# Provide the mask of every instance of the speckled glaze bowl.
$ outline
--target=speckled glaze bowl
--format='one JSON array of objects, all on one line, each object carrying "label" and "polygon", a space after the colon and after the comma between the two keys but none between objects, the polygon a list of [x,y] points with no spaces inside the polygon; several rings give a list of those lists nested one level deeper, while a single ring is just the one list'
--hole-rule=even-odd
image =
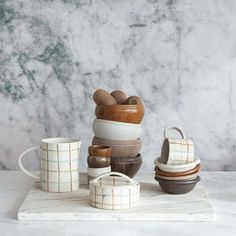
[{"label": "speckled glaze bowl", "polygon": [[190,180],[177,180],[179,181],[171,180],[167,180],[156,177],[155,178],[159,183],[160,186],[163,190],[164,191],[168,193],[175,194],[185,194],[193,190],[196,185],[200,180],[200,179],[199,175],[196,179]]},{"label": "speckled glaze bowl", "polygon": [[119,157],[111,158],[111,170],[113,171],[122,173],[132,178],[136,175],[140,168],[142,163],[142,158],[140,153],[138,156],[134,157]]},{"label": "speckled glaze bowl", "polygon": [[92,143],[92,144],[96,145],[103,145],[111,147],[112,150],[111,157],[136,157],[139,153],[141,149],[142,144],[141,139],[131,140],[116,140],[102,139],[95,137],[94,136]]},{"label": "speckled glaze bowl", "polygon": [[97,105],[95,111],[96,116],[98,119],[102,119],[116,121],[130,123],[138,124],[142,121],[144,114],[144,106],[141,104],[137,104],[139,105]]}]

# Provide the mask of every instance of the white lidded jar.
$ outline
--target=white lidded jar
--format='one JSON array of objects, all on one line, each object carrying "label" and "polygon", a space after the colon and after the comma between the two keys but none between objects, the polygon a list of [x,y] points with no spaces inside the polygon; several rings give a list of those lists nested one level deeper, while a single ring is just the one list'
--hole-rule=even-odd
[{"label": "white lidded jar", "polygon": [[90,205],[97,208],[114,210],[119,209],[126,209],[130,208],[135,207],[139,204],[140,194],[140,184],[127,176],[121,173],[115,172],[112,172],[103,174],[96,178],[90,181]]}]

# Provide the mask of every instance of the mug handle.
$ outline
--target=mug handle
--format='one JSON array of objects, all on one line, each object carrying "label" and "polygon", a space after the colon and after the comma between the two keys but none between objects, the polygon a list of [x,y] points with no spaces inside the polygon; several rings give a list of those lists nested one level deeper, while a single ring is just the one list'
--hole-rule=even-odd
[{"label": "mug handle", "polygon": [[167,138],[167,132],[172,129],[173,130],[174,130],[178,131],[181,135],[183,139],[187,139],[185,134],[183,130],[182,130],[178,127],[167,127],[164,132],[164,138]]},{"label": "mug handle", "polygon": [[40,146],[34,146],[36,147],[32,147],[26,150],[19,156],[18,160],[18,164],[21,170],[27,175],[36,179],[40,179],[40,177],[35,175],[34,175],[24,168],[24,166],[23,166],[21,161],[24,155],[29,152],[36,149],[40,148]]}]

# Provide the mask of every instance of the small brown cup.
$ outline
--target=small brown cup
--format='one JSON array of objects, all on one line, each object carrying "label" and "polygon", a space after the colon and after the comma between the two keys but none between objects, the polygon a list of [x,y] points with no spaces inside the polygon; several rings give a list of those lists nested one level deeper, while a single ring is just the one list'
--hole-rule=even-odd
[{"label": "small brown cup", "polygon": [[98,145],[92,145],[88,147],[88,150],[89,156],[107,157],[111,157],[112,152],[112,148],[108,146]]},{"label": "small brown cup", "polygon": [[91,156],[88,156],[87,161],[89,168],[102,168],[110,166],[111,160],[111,158],[109,157],[92,156]]}]

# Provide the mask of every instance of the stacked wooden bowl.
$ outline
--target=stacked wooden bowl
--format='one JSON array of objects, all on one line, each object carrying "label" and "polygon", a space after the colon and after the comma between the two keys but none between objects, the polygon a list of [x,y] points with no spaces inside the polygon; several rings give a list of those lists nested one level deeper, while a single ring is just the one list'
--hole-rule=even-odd
[{"label": "stacked wooden bowl", "polygon": [[140,137],[141,137],[142,128],[140,124],[144,115],[144,107],[138,96],[132,96],[128,97],[123,91],[118,90],[114,91],[110,94],[104,90],[98,89],[94,94],[93,98],[97,105],[95,110],[96,118],[93,123],[93,130],[95,135],[92,141],[92,145],[99,145],[111,147],[112,151],[111,156],[111,170],[113,171],[122,173],[132,178],[137,173],[141,166],[142,162],[140,151],[142,144]]}]

